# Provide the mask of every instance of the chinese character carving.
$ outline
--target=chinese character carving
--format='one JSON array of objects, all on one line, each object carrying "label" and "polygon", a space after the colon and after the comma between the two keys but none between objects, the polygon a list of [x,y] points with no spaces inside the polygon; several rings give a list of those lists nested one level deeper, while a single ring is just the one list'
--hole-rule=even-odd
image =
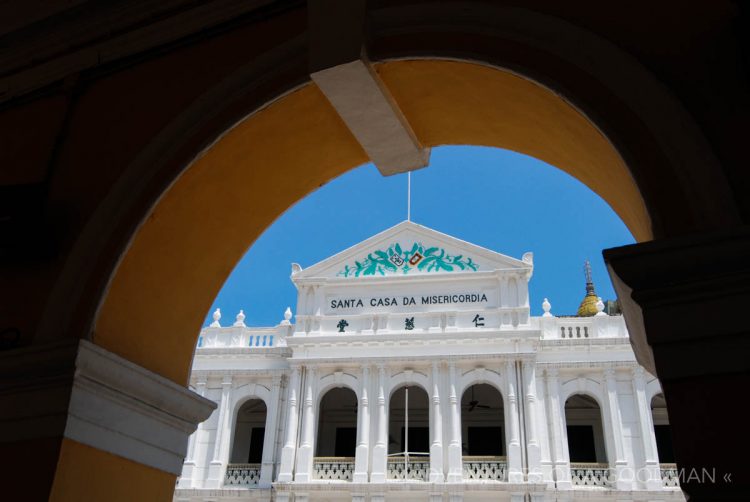
[{"label": "chinese character carving", "polygon": [[478,314],[473,318],[472,322],[474,323],[475,327],[482,327],[485,325],[484,322],[485,319]]},{"label": "chinese character carving", "polygon": [[405,329],[408,330],[413,330],[414,328],[414,317],[410,317],[412,318],[406,318],[405,321]]},{"label": "chinese character carving", "polygon": [[345,329],[349,324],[346,320],[342,319],[337,323],[338,332],[342,333],[345,332]]}]

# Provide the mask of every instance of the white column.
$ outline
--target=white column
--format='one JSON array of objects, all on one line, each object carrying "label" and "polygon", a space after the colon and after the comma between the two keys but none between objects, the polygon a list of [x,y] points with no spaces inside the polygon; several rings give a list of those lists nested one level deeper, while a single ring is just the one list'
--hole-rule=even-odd
[{"label": "white column", "polygon": [[448,471],[447,482],[462,482],[463,472],[461,443],[460,402],[457,393],[457,377],[455,364],[452,360],[449,364],[449,394],[448,398],[449,404],[451,422],[450,439],[448,450]]},{"label": "white column", "polygon": [[279,411],[280,389],[280,376],[273,376],[271,396],[267,408],[267,414],[263,446],[261,470],[259,484],[259,488],[270,488],[273,480],[274,455],[275,451],[276,435]]},{"label": "white column", "polygon": [[641,474],[635,478],[645,481],[645,488],[649,490],[658,490],[662,488],[662,482],[652,416],[651,415],[650,404],[647,399],[645,387],[644,370],[642,366],[636,366],[633,370],[633,378],[632,382],[639,428],[642,441],[643,457],[645,461],[644,470],[644,474]]},{"label": "white column", "polygon": [[212,458],[210,463],[207,484],[207,488],[220,488],[223,484],[223,478],[226,468],[228,457],[226,453],[225,443],[227,443],[231,434],[229,423],[231,401],[232,379],[232,375],[226,375],[222,381],[222,392],[219,407],[219,415],[218,419]]},{"label": "white column", "polygon": [[433,483],[440,483],[444,482],[443,464],[443,455],[442,438],[443,434],[442,417],[439,392],[440,382],[440,374],[438,362],[433,362],[432,367],[432,383],[433,387],[432,398],[433,415],[432,426],[432,439],[430,449],[430,475],[429,480]]},{"label": "white column", "polygon": [[[199,486],[199,480],[198,470],[196,467],[196,449],[203,437],[203,423],[199,423],[194,433],[189,437],[188,450],[179,483],[179,488],[189,488]],[[195,385],[197,394],[202,397],[205,397],[206,380],[199,380]]]},{"label": "white column", "polygon": [[288,411],[285,441],[282,449],[278,480],[280,482],[291,482],[293,478],[293,468],[295,460],[297,431],[298,427],[298,400],[300,381],[300,369],[297,367],[293,367],[288,392]]},{"label": "white column", "polygon": [[526,427],[528,467],[528,476],[530,482],[542,482],[541,457],[541,450],[538,437],[538,426],[537,422],[538,416],[537,408],[535,362],[526,360],[522,362],[523,374],[525,389]]},{"label": "white column", "polygon": [[[384,365],[378,365],[378,372],[377,418],[377,429],[376,442],[373,449],[372,466],[372,470],[370,478],[372,483],[385,483],[387,472],[388,425],[388,420],[386,412],[385,382],[386,376]],[[371,500],[375,500],[375,494]]]},{"label": "white column", "polygon": [[632,489],[632,473],[628,474],[625,470],[627,467],[627,462],[625,458],[622,440],[622,425],[615,372],[611,367],[604,370],[606,420],[609,420],[612,439],[611,443],[615,451],[609,454],[614,460],[615,478],[615,487],[619,490],[628,490]]},{"label": "white column", "polygon": [[508,408],[508,424],[506,424],[508,430],[509,436],[507,457],[508,465],[508,481],[512,483],[523,483],[523,473],[521,453],[520,434],[520,413],[518,403],[518,391],[516,383],[516,364],[512,361],[508,361],[505,365],[505,373],[507,384]]},{"label": "white column", "polygon": [[370,370],[368,366],[362,367],[362,375],[358,416],[358,427],[357,429],[358,441],[355,454],[355,471],[353,475],[353,482],[360,483],[366,483],[368,480],[368,470],[370,431],[369,395],[370,377],[369,379]]},{"label": "white column", "polygon": [[315,422],[314,403],[315,369],[308,367],[305,380],[305,392],[303,405],[302,432],[300,439],[300,444],[297,454],[297,460],[294,481],[307,482],[312,479],[313,457]]},{"label": "white column", "polygon": [[551,437],[552,455],[557,489],[565,490],[572,488],[567,437],[564,429],[565,425],[564,414],[564,405],[561,401],[561,392],[558,377],[558,370],[550,367],[545,373],[548,410],[548,414],[551,426],[549,430]]}]

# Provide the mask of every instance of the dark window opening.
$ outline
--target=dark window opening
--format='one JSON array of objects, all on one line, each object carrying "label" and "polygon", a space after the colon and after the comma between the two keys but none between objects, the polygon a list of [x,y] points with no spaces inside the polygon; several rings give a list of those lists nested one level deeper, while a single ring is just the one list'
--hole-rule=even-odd
[{"label": "dark window opening", "polygon": [[[422,453],[429,453],[429,427],[409,427],[409,439],[408,450],[411,454],[413,452]],[[401,427],[401,451],[407,451],[405,437],[405,428]]]},{"label": "dark window opening", "polygon": [[569,452],[571,462],[580,462],[593,463],[597,461],[593,426],[588,425],[569,425],[567,428]]},{"label": "dark window opening", "polygon": [[672,440],[671,429],[669,425],[654,425],[658,456],[661,463],[675,463],[675,459]]},{"label": "dark window opening", "polygon": [[338,427],[336,431],[334,451],[334,455],[338,457],[354,457],[356,449],[356,441],[357,431],[356,427]]},{"label": "dark window opening", "polygon": [[475,427],[470,426],[468,429],[468,448],[466,454],[474,456],[500,456],[504,455],[502,427],[493,426]]},{"label": "dark window opening", "polygon": [[261,463],[262,459],[265,429],[266,428],[252,428],[248,458],[248,463]]}]

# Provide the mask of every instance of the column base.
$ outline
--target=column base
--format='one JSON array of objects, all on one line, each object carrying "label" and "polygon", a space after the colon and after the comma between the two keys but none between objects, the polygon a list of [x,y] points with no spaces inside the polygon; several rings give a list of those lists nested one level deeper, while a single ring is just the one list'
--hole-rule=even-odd
[{"label": "column base", "polygon": [[224,464],[221,462],[216,462],[212,461],[209,465],[208,475],[208,479],[206,481],[206,488],[213,489],[218,489],[223,486]]},{"label": "column base", "polygon": [[295,448],[292,446],[283,446],[281,454],[280,468],[277,481],[282,482],[293,482],[293,469],[295,457]]}]

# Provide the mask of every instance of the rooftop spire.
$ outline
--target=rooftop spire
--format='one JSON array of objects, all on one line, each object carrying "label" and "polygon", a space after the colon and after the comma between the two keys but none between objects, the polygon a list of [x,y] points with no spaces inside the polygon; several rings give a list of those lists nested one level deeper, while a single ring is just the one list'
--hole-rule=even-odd
[{"label": "rooftop spire", "polygon": [[584,264],[584,271],[586,283],[586,294],[579,307],[577,313],[578,316],[583,317],[593,316],[597,314],[598,311],[596,305],[598,301],[593,282],[590,261],[587,259]]}]

